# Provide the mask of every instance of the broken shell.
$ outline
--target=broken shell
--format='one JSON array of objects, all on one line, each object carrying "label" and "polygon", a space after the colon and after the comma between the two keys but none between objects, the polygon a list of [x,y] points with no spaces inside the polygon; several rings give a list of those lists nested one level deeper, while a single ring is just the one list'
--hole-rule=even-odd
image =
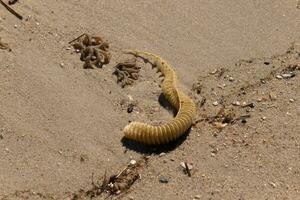
[{"label": "broken shell", "polygon": [[221,129],[228,125],[227,123],[215,122],[214,124],[217,129]]}]

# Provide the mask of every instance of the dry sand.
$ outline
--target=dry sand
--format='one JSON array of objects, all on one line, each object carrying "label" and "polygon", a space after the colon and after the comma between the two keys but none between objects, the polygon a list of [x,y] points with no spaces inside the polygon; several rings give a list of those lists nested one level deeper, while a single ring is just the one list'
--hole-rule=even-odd
[{"label": "dry sand", "polygon": [[[300,78],[299,69],[300,63],[300,11],[295,0],[265,0],[237,1],[196,0],[176,1],[172,0],[158,1],[75,0],[63,1],[21,0],[12,7],[28,20],[20,21],[0,5],[0,37],[11,46],[12,52],[0,49],[0,199],[66,199],[68,194],[91,187],[92,175],[98,180],[106,171],[110,174],[117,173],[132,159],[139,159],[142,154],[151,154],[147,166],[140,170],[141,177],[121,199],[241,199],[300,199],[300,130],[299,126]],[[206,102],[202,107],[198,106],[198,122],[186,137],[175,144],[157,148],[147,147],[128,142],[122,142],[122,129],[130,119],[153,123],[171,119],[173,115],[158,102],[160,77],[148,64],[143,66],[139,80],[134,85],[121,89],[112,73],[114,64],[127,57],[121,54],[121,49],[134,48],[157,53],[170,62],[178,74],[182,90],[188,93],[198,102],[206,98]],[[83,69],[79,55],[68,49],[68,42],[83,32],[101,36],[110,41],[113,57],[110,64],[100,69]],[[244,125],[240,119],[218,131],[208,119],[218,113],[222,105],[236,116],[251,114]],[[139,103],[129,115],[121,104],[128,101],[128,94]],[[183,160],[193,165],[191,178],[184,174],[180,166]],[[296,76],[289,79],[277,79],[276,75],[292,71]],[[254,108],[230,105],[236,101],[254,103]],[[198,95],[191,87],[196,84],[203,89]],[[214,74],[208,73],[221,68],[226,70],[219,78],[219,71]],[[158,182],[162,176],[170,181],[165,184]],[[219,106],[212,106],[218,100]],[[104,199],[105,195],[95,198]],[[161,152],[167,153],[159,156]]]}]

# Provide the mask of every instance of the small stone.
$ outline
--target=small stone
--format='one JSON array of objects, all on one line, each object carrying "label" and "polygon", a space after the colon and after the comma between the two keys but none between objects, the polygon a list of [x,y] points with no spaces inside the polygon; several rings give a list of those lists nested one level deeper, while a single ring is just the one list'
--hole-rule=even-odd
[{"label": "small stone", "polygon": [[260,119],[265,120],[266,120],[266,117],[264,116]]},{"label": "small stone", "polygon": [[62,150],[59,150],[58,153],[61,154],[63,153]]},{"label": "small stone", "polygon": [[276,77],[277,79],[281,79],[284,78],[280,75],[277,75]]},{"label": "small stone", "polygon": [[216,74],[218,70],[219,69],[215,69],[211,72],[209,73],[213,74]]},{"label": "small stone", "polygon": [[277,99],[277,95],[273,92],[270,92],[269,94],[269,98],[273,101]]},{"label": "small stone", "polygon": [[236,102],[231,103],[236,106],[240,106],[242,104],[238,101],[234,101]]},{"label": "small stone", "polygon": [[241,121],[242,123],[246,123],[247,121],[244,117]]},{"label": "small stone", "polygon": [[130,160],[129,164],[131,165],[135,165],[136,164],[136,160]]},{"label": "small stone", "polygon": [[131,113],[133,111],[135,104],[133,103],[129,103],[129,104],[127,108],[127,113]]},{"label": "small stone", "polygon": [[274,188],[276,188],[276,184],[273,182],[268,183]]},{"label": "small stone", "polygon": [[218,102],[216,101],[214,102],[213,103],[214,106],[218,106]]},{"label": "small stone", "polygon": [[63,68],[64,67],[64,63],[62,63],[64,62],[60,63],[60,67]]},{"label": "small stone", "polygon": [[131,95],[127,95],[127,96],[131,102],[132,100],[133,102],[133,97]]},{"label": "small stone", "polygon": [[166,153],[163,152],[159,154],[159,157],[161,157],[165,155]]},{"label": "small stone", "polygon": [[226,123],[218,122],[216,122],[214,123],[214,124],[217,129],[222,129],[229,124]]},{"label": "small stone", "polygon": [[294,99],[289,99],[289,100],[291,103],[295,101]]},{"label": "small stone", "polygon": [[5,150],[8,154],[9,150],[8,147],[7,149],[6,147]]},{"label": "small stone", "polygon": [[200,199],[202,197],[200,195],[196,195],[195,194],[194,199]]},{"label": "small stone", "polygon": [[17,28],[19,26],[16,24],[15,23],[14,28]]},{"label": "small stone", "polygon": [[71,47],[67,47],[66,50],[71,50]]},{"label": "small stone", "polygon": [[234,78],[233,77],[229,77],[229,81],[232,81],[230,82],[234,81]]},{"label": "small stone", "polygon": [[282,74],[281,76],[286,79],[291,78],[295,76],[296,75],[292,73],[288,73],[286,74]]},{"label": "small stone", "polygon": [[161,183],[165,183],[165,184],[169,182],[169,179],[163,176],[162,175],[159,179],[160,184]]}]

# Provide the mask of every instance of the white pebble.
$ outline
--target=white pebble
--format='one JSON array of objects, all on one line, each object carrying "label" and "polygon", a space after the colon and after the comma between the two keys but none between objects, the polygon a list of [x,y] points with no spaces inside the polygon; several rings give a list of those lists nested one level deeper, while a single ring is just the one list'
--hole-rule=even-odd
[{"label": "white pebble", "polygon": [[136,160],[131,160],[129,164],[131,165],[135,165],[136,164]]},{"label": "white pebble", "polygon": [[276,77],[277,79],[281,79],[284,78],[280,75],[277,75]]},{"label": "white pebble", "polygon": [[216,101],[214,102],[213,103],[214,106],[218,106],[218,102]]}]

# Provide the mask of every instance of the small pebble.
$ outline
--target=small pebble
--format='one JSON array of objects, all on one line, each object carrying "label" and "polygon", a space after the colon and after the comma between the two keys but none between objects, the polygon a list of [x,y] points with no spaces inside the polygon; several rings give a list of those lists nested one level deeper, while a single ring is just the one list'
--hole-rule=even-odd
[{"label": "small pebble", "polygon": [[295,101],[294,99],[289,99],[289,100],[291,103]]},{"label": "small pebble", "polygon": [[136,160],[130,160],[129,164],[131,165],[135,165],[136,164]]},{"label": "small pebble", "polygon": [[273,101],[277,99],[277,95],[273,92],[270,92],[269,95],[270,99]]},{"label": "small pebble", "polygon": [[242,123],[246,123],[247,121],[244,117],[241,121]]},{"label": "small pebble", "polygon": [[230,82],[234,81],[234,78],[233,77],[229,77],[229,81],[232,81]]},{"label": "small pebble", "polygon": [[281,76],[284,78],[291,78],[295,76],[293,73],[289,73],[287,74],[282,74]]},{"label": "small pebble", "polygon": [[210,73],[212,74],[216,74],[218,70],[216,69],[215,69]]},{"label": "small pebble", "polygon": [[265,120],[266,120],[266,117],[264,116],[260,119]]},{"label": "small pebble", "polygon": [[63,68],[64,67],[64,63],[62,63],[64,62],[60,63],[60,67]]},{"label": "small pebble", "polygon": [[162,183],[168,183],[169,181],[166,177],[162,176],[159,178],[159,182]]},{"label": "small pebble", "polygon": [[195,194],[194,199],[200,199],[202,197],[200,195],[196,195]]},{"label": "small pebble", "polygon": [[161,157],[165,155],[166,153],[163,152],[159,154],[159,157]]},{"label": "small pebble", "polygon": [[218,106],[218,102],[216,101],[214,102],[213,103],[214,106]]},{"label": "small pebble", "polygon": [[274,182],[270,182],[270,185],[274,188],[276,188],[276,184]]},{"label": "small pebble", "polygon": [[14,28],[17,28],[19,26],[16,24],[15,23]]},{"label": "small pebble", "polygon": [[277,79],[281,79],[284,78],[280,75],[277,75],[276,77]]},{"label": "small pebble", "polygon": [[234,101],[236,102],[231,103],[236,106],[240,106],[242,104],[238,101]]}]

